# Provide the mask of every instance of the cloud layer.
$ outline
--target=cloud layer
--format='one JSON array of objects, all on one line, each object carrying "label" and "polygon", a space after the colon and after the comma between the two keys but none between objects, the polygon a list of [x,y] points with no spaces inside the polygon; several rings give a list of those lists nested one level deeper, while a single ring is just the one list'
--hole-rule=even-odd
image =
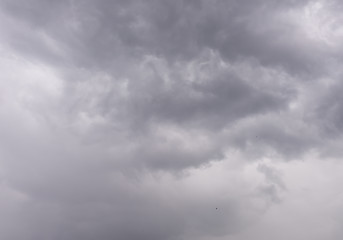
[{"label": "cloud layer", "polygon": [[341,53],[343,33],[340,1],[331,0],[305,1],[234,1],[168,0],[129,1],[113,0],[87,1],[0,0],[0,133],[0,210],[0,238],[6,240],[33,239],[72,240],[83,239],[164,240],[198,239],[202,240],[283,239],[341,239],[340,221],[342,214],[339,171],[343,166],[340,162],[343,124]]}]

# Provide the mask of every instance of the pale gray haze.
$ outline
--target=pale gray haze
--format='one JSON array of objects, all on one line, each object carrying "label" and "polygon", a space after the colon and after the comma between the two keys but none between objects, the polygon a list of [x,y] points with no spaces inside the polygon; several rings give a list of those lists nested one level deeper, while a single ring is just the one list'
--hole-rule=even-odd
[{"label": "pale gray haze", "polygon": [[343,236],[343,34],[343,2],[337,0],[30,0],[0,0],[0,240],[291,240],[341,240]]}]

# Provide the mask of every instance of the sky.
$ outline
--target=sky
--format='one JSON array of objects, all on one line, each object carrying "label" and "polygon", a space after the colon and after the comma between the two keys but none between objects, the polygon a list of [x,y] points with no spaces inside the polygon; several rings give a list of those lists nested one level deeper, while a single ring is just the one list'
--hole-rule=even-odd
[{"label": "sky", "polygon": [[0,0],[0,240],[11,240],[267,240],[338,240],[343,238],[343,162],[343,68],[343,31],[342,2],[337,0],[144,0]]}]

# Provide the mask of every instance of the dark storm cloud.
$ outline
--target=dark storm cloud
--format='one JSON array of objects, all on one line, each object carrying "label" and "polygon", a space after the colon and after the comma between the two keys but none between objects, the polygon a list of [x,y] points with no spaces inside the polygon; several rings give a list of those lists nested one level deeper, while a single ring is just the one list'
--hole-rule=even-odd
[{"label": "dark storm cloud", "polygon": [[[153,54],[165,57],[169,60],[181,58],[188,59],[195,57],[204,49],[209,48],[217,51],[227,59],[238,59],[244,57],[253,57],[266,64],[280,66],[301,73],[318,70],[323,63],[319,57],[323,52],[320,46],[302,41],[306,38],[298,33],[291,23],[278,18],[278,13],[282,14],[289,9],[301,6],[308,1],[287,1],[283,3],[275,3],[271,1],[245,1],[237,3],[236,1],[218,1],[214,2],[198,1],[149,1],[145,3],[134,1],[61,1],[54,3],[38,1],[4,1],[5,10],[23,25],[27,25],[33,32],[42,31],[60,44],[66,46],[69,56],[59,60],[75,64],[82,67],[103,68],[109,69],[113,68],[114,57],[147,54]],[[9,40],[14,47],[30,54],[41,54],[46,57],[59,57],[44,45],[39,48],[42,43],[42,39],[33,36],[20,28],[18,32],[12,32]]]},{"label": "dark storm cloud", "polygon": [[[282,204],[282,195],[288,188],[279,171],[267,164],[257,162],[279,157],[285,165],[314,151],[324,155],[332,149],[339,155],[343,114],[340,94],[342,87],[339,82],[340,46],[340,35],[334,31],[337,23],[328,17],[338,6],[321,7],[321,2],[305,1],[203,1],[185,0],[113,1],[107,0],[87,1],[0,0],[0,68],[3,78],[0,82],[0,184],[0,211],[4,213],[0,221],[0,238],[5,240],[34,239],[74,240],[81,239],[164,239],[169,240],[192,239],[229,239],[255,223],[271,204]],[[324,27],[314,21],[318,10],[324,11],[322,19],[331,24]],[[326,84],[325,77],[330,79],[330,84]]]},{"label": "dark storm cloud", "polygon": [[284,108],[287,101],[287,96],[276,96],[261,89],[256,89],[251,86],[238,77],[228,71],[223,71],[219,68],[210,69],[210,75],[193,83],[188,83],[179,76],[170,76],[172,82],[163,84],[162,77],[157,75],[141,84],[134,82],[129,82],[129,91],[132,96],[129,108],[136,117],[140,117],[140,122],[149,119],[156,122],[163,121],[174,123],[189,123],[195,125],[199,122],[203,122],[202,126],[211,125],[222,127],[238,119],[251,115],[258,114],[262,114],[266,112]]},{"label": "dark storm cloud", "polygon": [[342,135],[343,126],[342,122],[343,118],[343,108],[341,92],[343,88],[342,83],[335,83],[331,86],[328,86],[324,94],[318,103],[314,108],[315,117],[320,122],[321,130],[331,135]]}]

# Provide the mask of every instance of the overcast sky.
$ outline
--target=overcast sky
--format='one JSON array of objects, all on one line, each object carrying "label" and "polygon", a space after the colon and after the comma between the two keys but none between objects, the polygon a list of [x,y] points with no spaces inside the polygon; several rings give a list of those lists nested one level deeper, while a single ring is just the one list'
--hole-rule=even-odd
[{"label": "overcast sky", "polygon": [[336,0],[95,0],[0,0],[0,240],[255,240],[339,240],[343,238],[343,71],[343,2]]}]

